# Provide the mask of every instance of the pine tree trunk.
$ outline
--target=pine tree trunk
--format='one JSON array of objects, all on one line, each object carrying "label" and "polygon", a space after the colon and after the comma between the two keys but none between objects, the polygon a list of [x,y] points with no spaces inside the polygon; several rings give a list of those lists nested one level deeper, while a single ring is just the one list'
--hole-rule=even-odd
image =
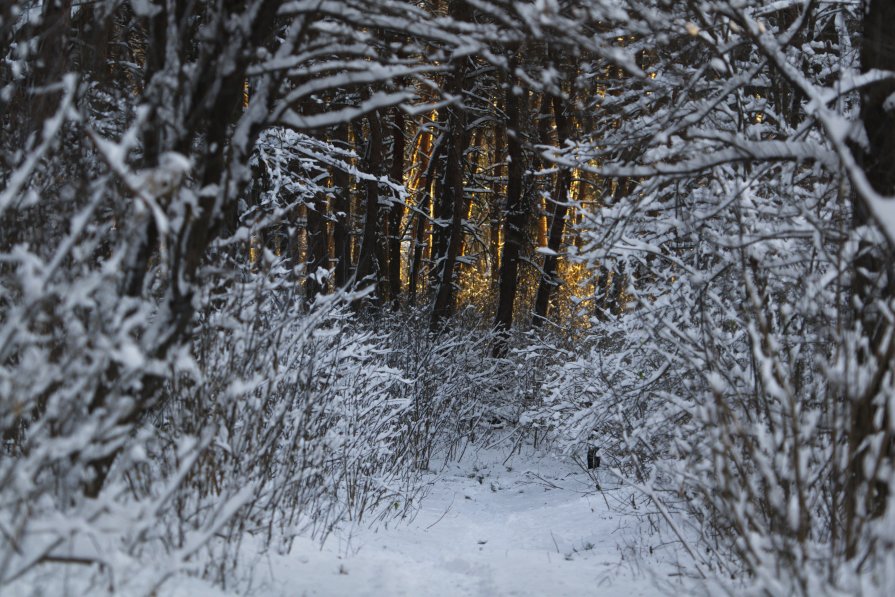
[{"label": "pine tree trunk", "polygon": [[[561,247],[568,207],[568,196],[571,184],[571,174],[567,168],[561,168],[558,173],[553,197],[554,205],[550,223],[547,247],[550,252],[545,256],[543,268],[536,298],[532,324],[538,326],[548,315],[550,300],[554,290],[561,282],[556,275],[558,260],[558,254]],[[558,146],[562,147],[571,134],[571,129],[568,117],[565,115],[563,102],[560,97],[554,97],[552,101],[558,139]]]},{"label": "pine tree trunk", "polygon": [[[499,284],[500,254],[501,245],[500,240],[501,218],[503,207],[499,199],[503,194],[503,188],[501,184],[501,170],[506,168],[495,166],[493,172],[493,181],[491,187],[492,192],[489,210],[490,237],[489,242],[491,287],[495,289]],[[492,164],[501,164],[504,160],[504,147],[503,140],[505,136],[505,126],[498,121],[493,128],[493,145]]]},{"label": "pine tree trunk", "polygon": [[[378,263],[376,253],[379,242],[379,183],[375,180],[369,180],[364,183],[365,189],[365,216],[362,239],[359,253],[355,280],[356,284],[371,284],[375,286],[374,295],[381,291],[378,287],[379,278]],[[382,161],[382,130],[381,117],[376,111],[368,115],[369,131],[366,146],[366,166],[367,172],[376,176],[381,175]]]},{"label": "pine tree trunk", "polygon": [[[418,291],[419,279],[423,261],[424,251],[426,247],[425,237],[428,219],[427,215],[430,209],[433,182],[438,174],[438,167],[445,144],[445,136],[442,132],[433,143],[421,185],[423,195],[417,206],[418,210],[414,234],[414,248],[408,283],[411,302],[415,304]],[[443,116],[439,114],[439,124]]]},{"label": "pine tree trunk", "polygon": [[[437,329],[445,318],[453,314],[454,304],[454,273],[463,233],[464,182],[463,171],[463,162],[465,150],[469,143],[469,135],[466,129],[466,111],[458,107],[452,110],[450,121],[450,137],[442,196],[443,204],[450,207],[450,224],[446,232],[448,235],[443,255],[438,255],[436,268],[438,284],[430,324],[431,329]],[[462,81],[464,69],[460,68],[456,77]]]},{"label": "pine tree trunk", "polygon": [[[454,306],[454,273],[463,233],[462,225],[464,201],[464,187],[463,164],[465,152],[470,140],[470,136],[467,130],[467,114],[464,106],[456,105],[450,108],[449,125],[449,144],[444,176],[443,190],[436,205],[441,205],[441,210],[435,215],[442,223],[449,218],[450,225],[437,237],[438,244],[433,243],[433,248],[441,245],[441,252],[435,252],[437,280],[437,289],[430,320],[430,329],[437,330],[446,318],[453,314]],[[466,57],[461,57],[446,88],[446,93],[458,97],[463,91],[466,72]],[[450,16],[461,21],[467,21],[469,8],[465,0],[452,0],[449,9]]]},{"label": "pine tree trunk", "polygon": [[[333,249],[335,261],[334,281],[337,288],[344,288],[348,285],[351,273],[352,257],[350,231],[351,211],[350,182],[348,172],[340,168],[334,168],[332,175],[335,194],[333,208],[334,217],[333,232]],[[336,128],[333,139],[337,146],[344,148],[348,146],[349,140],[349,130],[347,124],[341,124]]]},{"label": "pine tree trunk", "polygon": [[[401,290],[401,250],[402,232],[401,228],[404,214],[404,205],[398,201],[394,201],[391,207],[388,218],[388,256],[390,299],[395,307],[398,306]],[[394,108],[393,113],[393,134],[392,157],[390,177],[392,181],[398,184],[403,184],[404,172],[404,159],[405,145],[404,130],[405,120],[404,115],[400,108]]]},{"label": "pine tree trunk", "polygon": [[508,177],[504,234],[504,243],[501,257],[498,302],[495,320],[495,328],[502,338],[495,347],[495,354],[502,354],[506,348],[506,339],[513,320],[514,303],[517,294],[519,257],[526,238],[526,226],[530,210],[527,199],[523,194],[523,178],[525,170],[523,147],[522,115],[527,112],[528,92],[524,90],[517,96],[518,90],[510,80],[506,94],[508,164]]}]

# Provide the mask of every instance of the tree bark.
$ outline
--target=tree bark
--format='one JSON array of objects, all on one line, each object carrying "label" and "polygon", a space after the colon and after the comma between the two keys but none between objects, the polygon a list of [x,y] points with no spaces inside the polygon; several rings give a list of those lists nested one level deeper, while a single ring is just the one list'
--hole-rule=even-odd
[{"label": "tree bark", "polygon": [[[359,253],[355,280],[356,284],[371,283],[374,287],[374,297],[382,291],[379,287],[380,275],[376,253],[379,242],[379,184],[377,180],[369,180],[364,182],[365,190],[365,216],[362,240]],[[365,150],[366,156],[366,169],[368,173],[377,177],[381,175],[382,163],[382,128],[381,117],[378,112],[373,112],[368,117],[369,132]]]},{"label": "tree bark", "polygon": [[[415,304],[418,291],[419,274],[422,268],[424,249],[426,248],[425,237],[430,207],[433,183],[438,174],[438,167],[445,144],[445,135],[439,132],[435,141],[433,142],[421,186],[423,194],[417,206],[418,210],[414,235],[414,248],[410,271],[408,284],[411,302]],[[441,125],[442,118],[441,113],[438,118]],[[441,130],[439,125],[436,130]]]},{"label": "tree bark", "polygon": [[[456,106],[452,111],[450,119],[450,137],[442,197],[443,204],[451,208],[447,242],[444,255],[438,255],[436,268],[438,284],[430,322],[431,329],[437,329],[445,319],[453,314],[454,306],[454,273],[463,233],[464,184],[463,169],[463,162],[465,150],[469,143],[470,136],[466,129],[467,119],[465,109]],[[465,69],[461,68],[456,76],[461,80]]]},{"label": "tree bark", "polygon": [[517,96],[517,90],[512,80],[507,83],[506,102],[507,122],[508,174],[504,239],[499,276],[499,295],[494,327],[499,332],[499,338],[494,350],[496,355],[504,354],[506,347],[506,339],[513,320],[514,305],[517,293],[519,259],[526,234],[525,230],[530,210],[527,199],[523,194],[524,161],[523,146],[522,115],[527,112],[528,92],[524,90]]},{"label": "tree bark", "polygon": [[[558,256],[561,247],[568,207],[568,196],[571,184],[571,172],[566,168],[561,168],[557,174],[553,198],[554,202],[553,211],[551,217],[547,247],[550,252],[545,256],[543,268],[536,298],[532,324],[538,327],[547,316],[551,297],[555,289],[561,282],[556,275]],[[562,147],[571,134],[571,129],[568,117],[566,116],[562,98],[554,96],[552,100],[553,109],[558,139],[558,147]]]},{"label": "tree bark", "polygon": [[[467,130],[467,113],[463,105],[454,105],[449,110],[449,146],[444,175],[443,191],[440,198],[440,212],[435,215],[440,221],[436,226],[442,225],[445,219],[450,218],[450,224],[448,230],[442,230],[433,243],[433,249],[442,244],[441,250],[436,255],[437,289],[430,320],[430,328],[436,330],[440,328],[444,320],[453,314],[454,306],[454,271],[462,240],[463,230],[462,225],[464,201],[464,187],[463,164],[465,151],[471,137]],[[451,95],[458,97],[463,92],[468,59],[462,55],[454,66],[454,71],[446,90]],[[449,9],[449,16],[460,21],[468,21],[469,7],[465,0],[452,0]]]},{"label": "tree bark", "polygon": [[[845,492],[846,527],[845,532],[846,556],[850,558],[857,554],[864,519],[880,517],[885,512],[888,499],[888,487],[885,482],[867,476],[865,468],[868,440],[880,433],[886,434],[882,448],[890,461],[893,449],[887,408],[878,402],[881,383],[891,364],[893,348],[891,340],[883,346],[890,325],[878,305],[892,296],[895,286],[891,247],[862,240],[854,264],[853,292],[855,299],[854,317],[867,343],[858,351],[858,362],[864,364],[875,361],[874,382],[860,396],[850,396],[849,462]],[[859,159],[870,183],[877,192],[885,196],[895,195],[895,110],[887,109],[886,100],[895,94],[895,82],[885,81],[866,86],[862,93],[861,119],[867,134],[868,144],[864,151],[859,151]],[[895,3],[891,0],[869,0],[865,16],[861,52],[861,70],[865,73],[874,69],[895,71],[895,35],[891,26],[895,21]],[[854,224],[856,228],[870,224],[872,219],[863,203],[857,199],[854,203]]]},{"label": "tree bark", "polygon": [[[348,171],[334,166],[332,175],[335,194],[333,208],[334,215],[333,234],[333,249],[335,261],[334,281],[337,288],[344,288],[348,285],[351,273],[352,255],[352,247],[349,228],[351,217],[350,181]],[[341,124],[334,131],[334,142],[342,148],[347,147],[349,142],[349,130],[347,124]]]},{"label": "tree bark", "polygon": [[[397,200],[392,203],[388,217],[388,239],[389,295],[394,307],[398,307],[401,291],[401,250],[402,232],[401,228],[404,212],[404,204]],[[393,111],[393,132],[392,157],[390,177],[394,183],[403,184],[405,141],[404,132],[405,120],[403,111],[396,107]]]}]

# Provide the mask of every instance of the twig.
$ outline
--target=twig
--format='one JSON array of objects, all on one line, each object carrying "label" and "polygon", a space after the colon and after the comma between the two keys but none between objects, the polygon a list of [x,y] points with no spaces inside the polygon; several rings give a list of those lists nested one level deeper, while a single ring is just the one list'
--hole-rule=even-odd
[{"label": "twig", "polygon": [[428,526],[427,526],[425,530],[429,530],[441,521],[447,514],[450,510],[454,502],[456,496],[455,492],[449,505],[442,515],[434,522]]},{"label": "twig", "polygon": [[641,492],[651,499],[676,536],[677,536],[684,548],[693,559],[695,568],[703,579],[707,578],[699,565],[700,560],[685,539],[681,531],[662,502],[655,495],[651,488],[646,487],[633,483],[626,479],[619,473],[614,470],[610,469],[611,474],[615,476],[622,482]]}]

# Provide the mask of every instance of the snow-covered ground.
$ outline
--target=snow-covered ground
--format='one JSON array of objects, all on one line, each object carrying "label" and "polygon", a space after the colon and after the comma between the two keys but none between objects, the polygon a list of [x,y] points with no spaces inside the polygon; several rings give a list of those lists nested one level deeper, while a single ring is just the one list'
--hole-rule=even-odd
[{"label": "snow-covered ground", "polygon": [[[413,521],[393,521],[388,528],[347,527],[329,539],[323,549],[310,540],[299,540],[288,556],[267,555],[254,565],[253,594],[279,596],[503,596],[622,595],[626,597],[657,595],[656,580],[668,581],[675,569],[656,552],[651,556],[634,517],[614,513],[608,506],[625,495],[621,489],[596,492],[592,478],[572,461],[529,451],[506,460],[505,450],[468,452],[460,462],[450,462],[429,478],[429,491]],[[196,597],[197,585],[179,584],[173,594]]]},{"label": "snow-covered ground", "polygon": [[[440,465],[426,478],[428,491],[412,520],[392,520],[388,525],[344,524],[322,546],[310,539],[297,539],[290,554],[262,553],[248,540],[243,543],[241,563],[229,591],[220,589],[200,579],[183,576],[170,577],[155,594],[149,586],[159,581],[150,570],[142,570],[136,579],[117,579],[114,594],[184,597],[229,597],[246,594],[253,597],[350,596],[491,596],[654,596],[679,588],[672,548],[659,548],[663,541],[636,517],[612,506],[631,503],[629,490],[614,488],[610,476],[601,472],[596,479],[569,458],[547,455],[528,448],[507,459],[507,449],[474,450],[469,448],[461,460]],[[8,589],[11,595],[82,595],[104,590],[84,577],[84,567],[42,568]]]}]

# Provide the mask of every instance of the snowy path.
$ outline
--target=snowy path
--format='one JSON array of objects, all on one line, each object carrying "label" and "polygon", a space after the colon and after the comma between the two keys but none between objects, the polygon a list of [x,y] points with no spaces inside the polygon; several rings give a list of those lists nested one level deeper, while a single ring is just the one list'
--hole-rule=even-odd
[{"label": "snowy path", "polygon": [[[451,463],[432,480],[430,492],[414,520],[374,531],[362,527],[329,540],[323,550],[310,541],[298,542],[290,555],[267,558],[256,566],[253,592],[260,595],[319,596],[502,596],[620,595],[631,597],[659,594],[648,574],[636,570],[621,553],[637,536],[630,527],[634,519],[610,512],[606,500],[619,499],[619,491],[605,496],[589,491],[592,483],[587,474],[573,463],[546,456],[516,456],[504,466],[504,455],[494,451],[469,455],[460,463]],[[667,580],[669,566],[648,555],[648,567]],[[185,595],[196,595],[184,586]]]}]

